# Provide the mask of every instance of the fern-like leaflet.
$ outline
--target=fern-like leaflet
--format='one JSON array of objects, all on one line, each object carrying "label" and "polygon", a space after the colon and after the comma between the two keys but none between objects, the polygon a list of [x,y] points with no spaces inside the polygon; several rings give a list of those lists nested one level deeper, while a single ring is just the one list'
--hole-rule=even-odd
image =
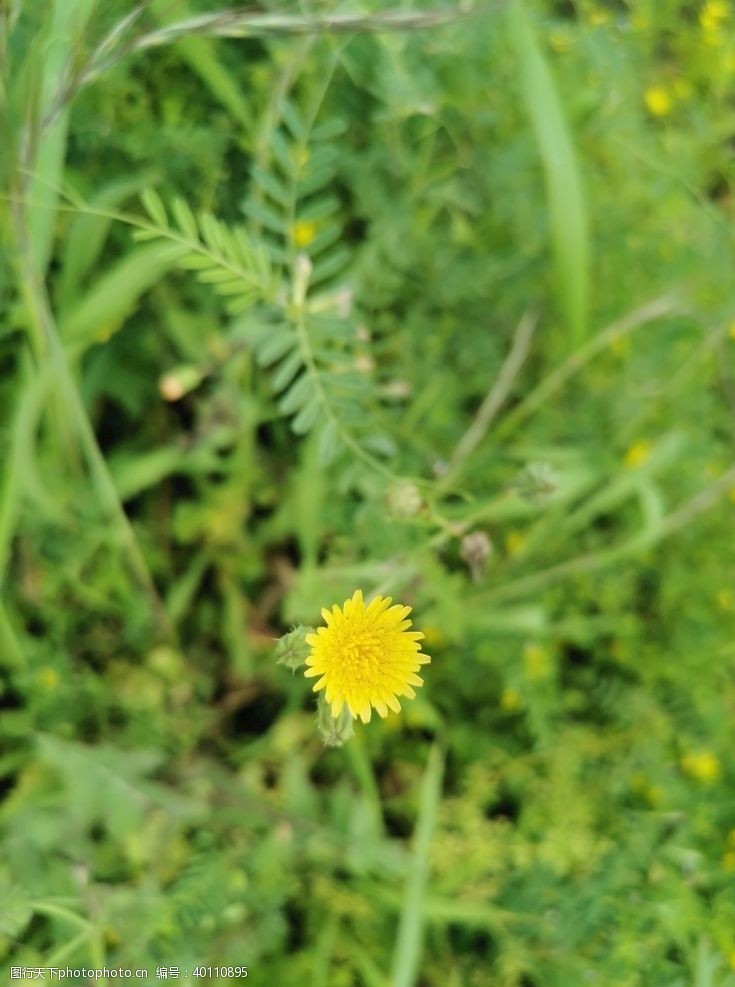
[{"label": "fern-like leaflet", "polygon": [[374,393],[367,363],[359,364],[354,353],[357,330],[349,312],[351,295],[345,286],[335,292],[334,278],[344,270],[351,254],[339,244],[342,234],[338,199],[326,189],[335,176],[337,152],[331,141],[344,129],[338,120],[310,128],[287,100],[283,109],[284,125],[272,134],[273,167],[252,166],[253,192],[243,205],[249,228],[227,226],[209,213],[195,214],[182,199],[174,199],[169,211],[154,190],[146,190],[141,199],[151,223],[139,223],[134,237],[139,240],[165,239],[170,243],[175,261],[227,299],[226,310],[235,317],[259,307],[256,317],[239,323],[239,330],[253,347],[258,364],[268,369],[279,412],[290,418],[293,431],[301,435],[318,428],[319,459],[327,464],[343,445],[384,472],[388,472],[354,437],[371,421],[366,409]]}]

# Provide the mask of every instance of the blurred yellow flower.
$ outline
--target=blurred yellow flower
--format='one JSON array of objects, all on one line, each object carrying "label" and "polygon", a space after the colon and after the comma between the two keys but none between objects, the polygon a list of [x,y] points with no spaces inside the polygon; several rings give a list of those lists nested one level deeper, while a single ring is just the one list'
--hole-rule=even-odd
[{"label": "blurred yellow flower", "polygon": [[727,496],[731,503],[735,503],[735,487],[731,487],[727,492]]},{"label": "blurred yellow flower", "polygon": [[556,52],[563,55],[571,49],[573,42],[573,38],[570,32],[560,28],[549,31],[549,43],[551,48]]},{"label": "blurred yellow flower", "polygon": [[729,15],[729,10],[728,3],[723,0],[707,0],[700,11],[699,18],[700,24],[705,32],[716,32]]},{"label": "blurred yellow flower", "polygon": [[651,447],[649,442],[645,440],[638,440],[630,446],[623,456],[623,466],[628,469],[633,469],[642,465],[649,459],[651,451]]},{"label": "blurred yellow flower", "polygon": [[550,654],[543,646],[537,643],[529,643],[524,647],[523,658],[524,673],[526,678],[530,681],[539,681],[550,678],[552,672],[552,663]]},{"label": "blurred yellow flower", "polygon": [[735,320],[730,323],[728,330],[728,335],[731,340],[735,341]]},{"label": "blurred yellow flower", "polygon": [[673,100],[669,91],[661,85],[652,85],[647,88],[644,95],[645,103],[648,110],[653,116],[662,117],[669,114],[673,107]]},{"label": "blurred yellow flower", "polygon": [[644,794],[648,803],[652,808],[656,808],[660,806],[663,800],[663,791],[661,787],[656,785],[649,785]]},{"label": "blurred yellow flower", "polygon": [[522,707],[523,703],[521,694],[515,689],[511,688],[505,688],[501,694],[500,703],[502,709],[508,712],[512,712],[516,711]]},{"label": "blurred yellow flower", "polygon": [[299,220],[293,225],[291,233],[294,245],[298,248],[303,248],[308,246],[315,239],[316,233],[316,223],[306,220]]},{"label": "blurred yellow flower", "polygon": [[378,596],[366,605],[360,589],[340,607],[335,604],[331,610],[321,609],[325,625],[305,637],[312,650],[306,661],[305,677],[321,676],[312,689],[316,692],[323,688],[334,719],[338,717],[346,704],[353,718],[360,717],[364,723],[370,722],[372,707],[384,718],[390,708],[397,713],[401,708],[397,696],[415,697],[413,686],[420,686],[424,683],[416,673],[421,665],[430,662],[430,658],[420,652],[420,640],[425,636],[420,632],[410,631],[411,621],[406,619],[411,607],[391,604],[391,598]]},{"label": "blurred yellow flower", "polygon": [[38,672],[37,679],[39,686],[48,691],[53,691],[58,687],[59,681],[59,676],[57,672],[53,667],[45,666]]},{"label": "blurred yellow flower", "polygon": [[310,161],[310,152],[308,147],[295,147],[292,152],[293,159],[299,169],[304,169]]},{"label": "blurred yellow flower", "polygon": [[723,869],[727,872],[731,872],[735,871],[735,850],[728,850],[723,854],[722,861]]},{"label": "blurred yellow flower", "polygon": [[724,588],[717,591],[716,596],[716,600],[718,608],[726,612],[730,612],[735,611],[735,592],[726,588]]},{"label": "blurred yellow flower", "polygon": [[519,553],[522,548],[525,541],[525,537],[520,531],[512,530],[505,535],[504,542],[508,555],[513,556]]},{"label": "blurred yellow flower", "polygon": [[691,778],[704,783],[710,783],[719,779],[721,775],[721,765],[719,760],[713,753],[707,751],[694,754],[687,754],[680,760],[682,771]]},{"label": "blurred yellow flower", "polygon": [[607,25],[611,20],[611,15],[609,11],[605,9],[595,7],[590,10],[588,14],[588,20],[591,26],[596,27]]}]

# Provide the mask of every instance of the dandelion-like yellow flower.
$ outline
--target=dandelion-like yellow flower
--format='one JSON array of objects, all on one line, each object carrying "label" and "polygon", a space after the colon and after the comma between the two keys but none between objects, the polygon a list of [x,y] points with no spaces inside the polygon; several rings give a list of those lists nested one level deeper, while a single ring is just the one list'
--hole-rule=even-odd
[{"label": "dandelion-like yellow flower", "polygon": [[688,754],[681,759],[681,767],[685,774],[698,781],[705,783],[710,783],[718,780],[721,775],[721,765],[719,759],[712,753],[708,751],[698,753]]},{"label": "dandelion-like yellow flower", "polygon": [[412,686],[421,686],[423,682],[416,672],[431,659],[421,653],[419,641],[425,636],[420,632],[410,631],[411,621],[406,619],[411,610],[409,606],[393,605],[391,598],[377,596],[366,605],[360,589],[341,608],[335,604],[331,610],[321,609],[325,625],[305,638],[312,650],[306,661],[306,677],[321,676],[312,690],[325,689],[325,697],[331,708],[332,716],[337,718],[346,704],[353,717],[359,716],[365,724],[369,722],[373,706],[381,717],[386,717],[389,708],[396,712],[401,709],[397,696],[416,697]]},{"label": "dandelion-like yellow flower", "polygon": [[653,85],[646,89],[644,96],[646,106],[648,110],[653,116],[660,117],[668,115],[671,111],[673,107],[673,101],[671,95],[668,90],[661,86],[657,85]]},{"label": "dandelion-like yellow flower", "polygon": [[292,226],[292,237],[294,244],[297,248],[302,248],[307,247],[312,243],[316,236],[317,228],[314,222],[307,220],[299,220]]},{"label": "dandelion-like yellow flower", "polygon": [[651,446],[649,442],[645,440],[638,440],[631,445],[626,451],[623,458],[623,464],[626,469],[634,469],[642,465],[650,458],[651,452]]}]

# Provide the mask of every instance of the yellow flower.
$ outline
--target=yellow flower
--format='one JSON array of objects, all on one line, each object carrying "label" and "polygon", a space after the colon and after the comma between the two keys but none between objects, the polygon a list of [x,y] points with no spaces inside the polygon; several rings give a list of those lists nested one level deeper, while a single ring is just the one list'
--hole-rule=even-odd
[{"label": "yellow flower", "polygon": [[292,237],[294,245],[298,248],[307,247],[315,239],[316,233],[316,223],[306,220],[299,220],[292,226]]},{"label": "yellow flower", "polygon": [[509,556],[515,556],[522,550],[525,540],[525,536],[520,532],[516,530],[511,530],[506,535],[504,541],[506,550]]},{"label": "yellow flower", "polygon": [[321,676],[312,691],[324,690],[334,718],[339,716],[345,704],[354,718],[359,716],[366,724],[370,719],[373,706],[382,718],[387,715],[388,707],[397,713],[401,709],[397,696],[416,697],[412,686],[420,686],[424,683],[415,673],[431,659],[420,652],[419,641],[425,636],[420,632],[410,631],[411,621],[405,619],[412,609],[408,606],[391,605],[392,599],[378,596],[366,605],[360,589],[340,607],[335,604],[331,610],[321,609],[326,625],[305,637],[312,650],[306,661],[305,677]]},{"label": "yellow flower", "polygon": [[568,52],[572,46],[573,42],[573,37],[569,32],[562,29],[555,29],[549,32],[549,44],[554,51],[561,54]]},{"label": "yellow flower", "polygon": [[721,766],[718,758],[710,752],[705,751],[697,754],[688,754],[681,759],[681,766],[684,773],[694,779],[704,783],[709,783],[718,780],[721,774]]},{"label": "yellow flower", "polygon": [[525,645],[523,652],[523,665],[525,677],[530,681],[541,681],[550,677],[553,672],[553,668],[550,654],[544,647],[536,643],[529,643]]},{"label": "yellow flower", "polygon": [[589,11],[588,18],[590,25],[594,27],[604,26],[610,22],[611,18],[610,12],[601,8],[594,8]]},{"label": "yellow flower", "polygon": [[661,117],[670,113],[673,106],[673,101],[671,95],[668,90],[658,84],[647,88],[644,95],[646,106],[649,112],[654,116]]},{"label": "yellow flower", "polygon": [[521,695],[515,688],[505,688],[501,694],[500,703],[502,709],[509,712],[514,712],[520,709],[524,703]]},{"label": "yellow flower", "polygon": [[57,672],[53,667],[46,666],[39,670],[37,677],[37,681],[42,688],[49,691],[54,691],[57,687],[59,683],[59,676]]},{"label": "yellow flower", "polygon": [[722,0],[708,0],[701,9],[699,16],[700,23],[705,32],[715,32],[727,18],[729,12],[727,3]]},{"label": "yellow flower", "polygon": [[623,457],[623,464],[625,468],[632,469],[642,465],[649,459],[651,450],[650,443],[645,440],[639,440],[630,446]]}]

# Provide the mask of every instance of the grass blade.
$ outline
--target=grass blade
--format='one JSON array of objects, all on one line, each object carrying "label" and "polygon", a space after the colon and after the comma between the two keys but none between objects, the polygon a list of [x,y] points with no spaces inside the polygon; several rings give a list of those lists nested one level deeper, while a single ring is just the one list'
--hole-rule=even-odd
[{"label": "grass blade", "polygon": [[537,41],[529,18],[522,0],[514,0],[509,10],[512,38],[520,64],[523,96],[539,148],[545,174],[552,244],[561,309],[570,329],[573,342],[578,345],[586,337],[587,321],[589,266],[589,247],[586,212],[580,172],[572,138],[553,76]]},{"label": "grass blade", "polygon": [[429,873],[429,851],[436,822],[443,778],[444,758],[438,746],[434,745],[431,749],[422,784],[420,811],[415,836],[413,855],[405,890],[405,896],[394,951],[391,979],[391,987],[413,987],[416,981],[420,964],[424,918],[423,905]]}]

